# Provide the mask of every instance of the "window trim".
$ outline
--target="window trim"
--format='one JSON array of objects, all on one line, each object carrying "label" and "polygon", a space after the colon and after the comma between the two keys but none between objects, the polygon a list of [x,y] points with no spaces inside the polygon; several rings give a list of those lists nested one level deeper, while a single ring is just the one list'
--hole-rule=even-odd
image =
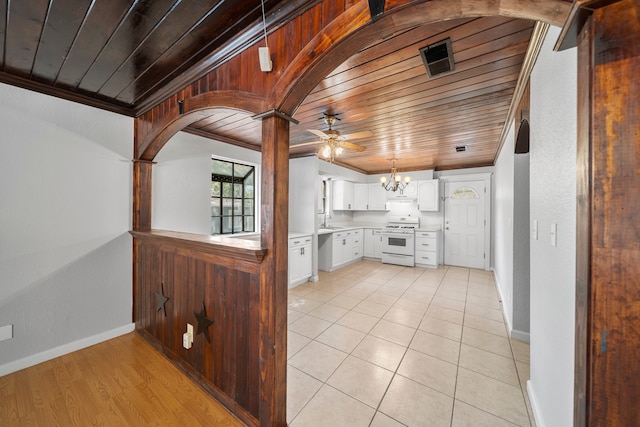
[{"label": "window trim", "polygon": [[[211,183],[216,182],[220,182],[220,197],[216,197],[220,202],[220,215],[216,216],[210,215],[211,229],[210,231],[212,235],[216,235],[235,236],[245,234],[255,234],[259,224],[259,211],[257,208],[259,205],[259,166],[251,162],[241,161],[212,155],[211,160],[224,162],[232,164],[231,170],[233,175],[235,171],[235,165],[252,168],[244,177],[236,177],[232,175],[220,175],[211,171]],[[222,203],[224,199],[230,199],[227,197],[223,197],[222,190],[223,183],[239,184],[243,184],[242,195],[240,198],[233,197],[233,187],[232,190],[232,203],[237,200],[241,200],[241,214],[235,214],[233,205],[231,208],[231,215],[224,215]],[[253,198],[246,198],[244,185],[246,178],[252,174],[253,172]],[[231,218],[231,232],[223,233],[223,218]],[[253,210],[252,214],[245,214],[245,200],[253,200]],[[233,225],[234,219],[239,217],[242,218],[242,231],[235,231]],[[253,231],[245,231],[246,217],[253,217]],[[215,217],[219,220],[219,229],[220,233],[213,234],[213,222]],[[215,198],[211,194],[211,202]]]}]

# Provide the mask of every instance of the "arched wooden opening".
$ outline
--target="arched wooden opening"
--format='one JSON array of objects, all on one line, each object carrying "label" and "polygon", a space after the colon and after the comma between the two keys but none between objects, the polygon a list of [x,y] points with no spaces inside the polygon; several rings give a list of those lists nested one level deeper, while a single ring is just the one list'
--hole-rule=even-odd
[{"label": "arched wooden opening", "polygon": [[[236,81],[215,81],[215,75],[207,76],[192,86],[212,88],[194,95],[185,89],[136,120],[136,141],[134,175],[134,276],[136,281],[134,288],[136,304],[149,303],[149,290],[141,284],[163,258],[163,251],[183,257],[177,265],[195,265],[195,277],[179,277],[184,287],[221,280],[231,282],[238,277],[246,277],[246,283],[253,285],[248,297],[259,312],[257,317],[251,317],[251,331],[241,337],[255,357],[247,359],[247,370],[253,380],[243,384],[255,387],[255,393],[239,397],[234,383],[228,390],[216,383],[203,368],[203,360],[213,359],[209,350],[202,350],[202,359],[193,359],[189,353],[183,353],[179,342],[162,343],[160,335],[153,335],[164,321],[152,313],[144,318],[134,317],[138,329],[179,360],[179,364],[247,423],[267,426],[286,425],[286,341],[287,263],[286,236],[288,225],[288,119],[308,94],[328,73],[358,50],[390,34],[434,22],[452,19],[499,15],[544,21],[560,26],[568,12],[569,4],[560,0],[505,2],[487,0],[455,1],[444,0],[396,1],[388,3],[382,17],[373,22],[369,14],[368,1],[360,0],[344,11],[337,13],[305,43],[288,63],[284,63],[255,91],[247,81],[247,88]],[[151,161],[171,136],[198,118],[197,113],[213,106],[237,108],[258,113],[262,121],[263,193],[261,246],[251,248],[232,248],[208,244],[205,238],[194,243],[180,236],[150,232],[151,180]],[[247,65],[240,57],[225,64],[227,74],[242,73]],[[311,22],[323,12],[314,7],[303,15],[305,22]],[[168,327],[176,334],[183,329],[184,320],[180,318]],[[290,37],[289,29],[284,27],[269,37]],[[331,0],[322,3],[331,11]],[[199,271],[198,264],[203,262],[209,263]],[[286,47],[295,49],[296,43],[292,41]],[[182,115],[177,101],[183,101]],[[214,274],[224,268],[224,274]]]}]

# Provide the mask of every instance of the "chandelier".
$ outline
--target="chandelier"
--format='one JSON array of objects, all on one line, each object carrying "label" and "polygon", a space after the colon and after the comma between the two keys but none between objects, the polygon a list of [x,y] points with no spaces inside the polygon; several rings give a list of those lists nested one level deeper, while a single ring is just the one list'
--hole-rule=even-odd
[{"label": "chandelier", "polygon": [[343,148],[338,141],[332,139],[328,139],[319,152],[323,157],[331,162],[335,161],[333,160],[338,156],[343,153]]},{"label": "chandelier", "polygon": [[397,172],[397,169],[395,165],[395,161],[399,159],[394,158],[392,159],[387,159],[392,161],[391,173],[388,180],[385,176],[380,178],[381,185],[385,190],[394,192],[399,190],[401,194],[405,188],[406,188],[410,181],[410,176],[405,176],[403,181],[401,174],[400,176]]}]

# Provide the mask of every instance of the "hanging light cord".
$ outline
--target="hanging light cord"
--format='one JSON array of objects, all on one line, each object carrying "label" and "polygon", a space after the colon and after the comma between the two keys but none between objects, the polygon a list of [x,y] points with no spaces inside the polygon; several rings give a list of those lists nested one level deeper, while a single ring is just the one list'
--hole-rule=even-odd
[{"label": "hanging light cord", "polygon": [[261,0],[262,13],[263,19],[263,26],[264,32],[265,46],[268,47],[267,38],[266,22],[265,11],[264,0]]}]

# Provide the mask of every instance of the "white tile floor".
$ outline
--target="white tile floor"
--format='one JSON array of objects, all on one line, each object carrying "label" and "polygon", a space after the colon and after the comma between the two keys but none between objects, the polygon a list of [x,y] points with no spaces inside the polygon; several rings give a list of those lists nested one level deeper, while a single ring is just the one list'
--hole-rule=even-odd
[{"label": "white tile floor", "polygon": [[319,282],[305,284],[289,290],[288,370],[287,421],[292,427],[311,426],[534,426],[526,394],[526,383],[529,373],[529,345],[508,338],[492,273],[473,269],[441,266],[438,270],[395,266],[373,261],[362,261],[331,273],[321,273]]}]

